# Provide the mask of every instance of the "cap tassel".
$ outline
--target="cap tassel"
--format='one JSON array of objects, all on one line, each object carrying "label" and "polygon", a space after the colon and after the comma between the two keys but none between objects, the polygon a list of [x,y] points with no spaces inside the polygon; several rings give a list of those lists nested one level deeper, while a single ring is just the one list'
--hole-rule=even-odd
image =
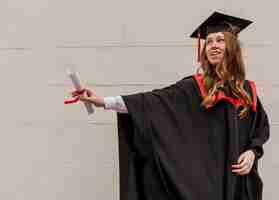
[{"label": "cap tassel", "polygon": [[198,33],[198,42],[197,46],[198,44],[197,51],[198,51],[197,54],[197,62],[200,63],[201,59],[200,51],[201,47],[201,36],[199,31]]}]

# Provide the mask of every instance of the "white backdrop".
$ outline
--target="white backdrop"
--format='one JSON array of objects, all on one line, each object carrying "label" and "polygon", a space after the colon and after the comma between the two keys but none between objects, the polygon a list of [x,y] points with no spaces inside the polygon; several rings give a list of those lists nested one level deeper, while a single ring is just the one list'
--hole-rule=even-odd
[{"label": "white backdrop", "polygon": [[265,147],[265,155],[260,164],[260,172],[264,181],[264,199],[274,200],[278,198],[276,191],[277,186],[279,161],[278,153],[279,109],[279,83],[276,59],[279,29],[275,26],[278,16],[276,1],[250,1],[232,0],[200,1],[124,0],[120,1],[98,0],[82,0],[78,1],[66,0],[0,0],[0,64],[1,70],[0,87],[2,94],[0,108],[1,112],[0,153],[1,160],[0,171],[0,199],[11,200],[47,200],[54,199],[65,200],[118,199],[118,148],[115,118],[112,112],[98,109],[94,115],[88,117],[81,105],[64,106],[63,101],[71,88],[65,72],[68,65],[74,66],[87,86],[94,88],[99,95],[109,96],[149,90],[167,85],[195,72],[196,68],[195,41],[188,37],[200,22],[216,10],[256,21],[240,35],[243,45],[249,79],[256,81],[259,95],[270,117],[271,125],[271,138]]}]

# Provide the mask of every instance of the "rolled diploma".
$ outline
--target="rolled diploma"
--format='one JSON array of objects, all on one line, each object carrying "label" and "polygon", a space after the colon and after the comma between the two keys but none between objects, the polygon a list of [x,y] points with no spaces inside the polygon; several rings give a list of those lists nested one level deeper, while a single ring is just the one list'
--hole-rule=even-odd
[{"label": "rolled diploma", "polygon": [[[83,89],[81,85],[80,81],[76,73],[71,71],[69,68],[67,71],[67,73],[72,82],[74,87],[75,87],[76,90],[81,90]],[[84,103],[84,104],[88,113],[89,114],[90,114],[94,113],[94,109],[91,103],[85,102]]]}]

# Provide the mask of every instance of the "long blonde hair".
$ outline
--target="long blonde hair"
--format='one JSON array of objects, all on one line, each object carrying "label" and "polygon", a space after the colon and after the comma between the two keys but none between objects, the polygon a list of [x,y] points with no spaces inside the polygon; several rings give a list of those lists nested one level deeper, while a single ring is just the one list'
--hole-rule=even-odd
[{"label": "long blonde hair", "polygon": [[228,32],[223,32],[226,46],[224,58],[221,63],[215,66],[211,65],[207,58],[206,53],[206,43],[202,49],[201,58],[201,67],[204,72],[203,74],[205,82],[205,86],[207,93],[206,97],[203,100],[202,105],[206,106],[212,104],[214,100],[214,96],[219,90],[223,90],[230,96],[234,98],[240,99],[241,104],[242,108],[239,115],[241,119],[242,119],[248,116],[249,109],[252,104],[251,98],[244,89],[244,83],[246,75],[240,44],[238,39],[236,35],[232,33]]}]

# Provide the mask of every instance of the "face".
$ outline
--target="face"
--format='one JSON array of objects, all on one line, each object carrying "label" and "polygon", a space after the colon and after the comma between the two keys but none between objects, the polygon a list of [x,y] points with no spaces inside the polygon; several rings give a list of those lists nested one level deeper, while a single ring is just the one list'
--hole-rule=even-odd
[{"label": "face", "polygon": [[224,58],[226,45],[225,44],[224,34],[222,32],[218,32],[216,33],[212,33],[208,34],[205,42],[206,44],[206,50],[205,48],[207,58],[210,64],[212,65],[216,65],[220,63],[223,59]]}]

